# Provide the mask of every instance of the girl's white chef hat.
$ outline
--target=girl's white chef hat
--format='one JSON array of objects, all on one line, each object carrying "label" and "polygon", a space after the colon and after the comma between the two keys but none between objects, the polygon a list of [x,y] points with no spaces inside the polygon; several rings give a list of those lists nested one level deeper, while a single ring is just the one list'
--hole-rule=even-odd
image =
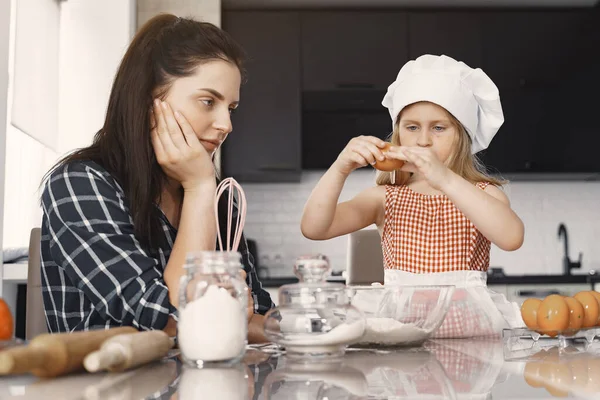
[{"label": "girl's white chef hat", "polygon": [[472,140],[472,153],[476,153],[488,147],[504,120],[498,89],[491,79],[479,68],[474,69],[447,56],[424,55],[408,62],[401,68],[396,80],[390,85],[382,103],[389,110],[394,126],[400,112],[408,105],[421,101],[426,101],[434,103],[444,108],[462,123]]}]

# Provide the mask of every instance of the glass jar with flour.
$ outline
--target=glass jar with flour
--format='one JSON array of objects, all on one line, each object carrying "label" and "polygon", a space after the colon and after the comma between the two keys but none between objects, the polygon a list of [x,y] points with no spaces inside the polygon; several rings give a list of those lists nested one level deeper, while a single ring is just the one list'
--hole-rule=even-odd
[{"label": "glass jar with flour", "polygon": [[238,363],[244,355],[247,342],[247,320],[248,288],[242,274],[241,253],[229,251],[204,251],[191,253],[187,257],[185,267],[186,274],[181,278],[180,287],[178,332],[178,341],[183,360],[186,364],[201,368],[205,366],[230,365]]}]

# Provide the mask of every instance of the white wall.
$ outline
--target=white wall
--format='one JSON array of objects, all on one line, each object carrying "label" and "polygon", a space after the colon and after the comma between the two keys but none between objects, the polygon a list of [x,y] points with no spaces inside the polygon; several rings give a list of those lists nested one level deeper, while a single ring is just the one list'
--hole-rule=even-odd
[{"label": "white wall", "polygon": [[11,248],[20,248],[28,246],[30,230],[36,226],[40,226],[41,212],[39,202],[39,187],[43,175],[53,164],[56,160],[58,155],[54,150],[13,126],[9,124],[6,139],[6,166],[4,188],[4,217],[3,226],[4,236],[2,241],[4,249]]},{"label": "white wall", "polygon": [[[4,176],[4,196],[3,249],[27,246],[31,227],[39,225],[40,212],[38,202],[38,189],[42,175],[52,164],[57,157],[58,128],[58,27],[60,16],[60,9],[57,2],[46,0],[40,3],[12,0],[13,7],[11,16],[9,60],[9,91],[8,112],[9,118],[6,137],[6,166]],[[35,46],[37,37],[43,37],[43,46]],[[45,68],[35,67],[43,64]]]},{"label": "white wall", "polygon": [[60,3],[54,0],[13,0],[13,17],[12,31],[13,43],[17,43],[12,50],[14,68],[11,75],[12,93],[12,101],[10,107],[11,123],[20,130],[45,146],[57,150],[58,124],[58,74]]},{"label": "white wall", "polygon": [[[41,218],[38,187],[43,176],[59,157],[77,148],[90,144],[94,134],[102,125],[111,84],[121,57],[135,30],[135,0],[71,0],[64,2],[53,0],[0,0],[0,227],[0,242],[4,248],[27,248],[31,228],[40,226]],[[0,297],[4,289],[4,296],[14,314],[16,285],[2,282],[0,269]],[[9,20],[11,1],[14,8]],[[17,1],[19,14],[15,13]],[[7,112],[12,118],[6,119]]]},{"label": "white wall", "polygon": [[[134,0],[112,0],[97,1],[81,0],[70,0],[60,3],[60,20],[56,46],[57,54],[46,62],[57,62],[55,78],[58,89],[54,99],[57,128],[35,134],[18,129],[29,125],[19,124],[19,128],[9,124],[6,139],[6,164],[5,174],[4,217],[3,229],[5,233],[2,242],[4,248],[27,247],[31,228],[40,225],[41,215],[38,187],[43,176],[59,157],[75,149],[90,144],[96,131],[102,126],[111,84],[119,62],[134,30],[135,13]],[[34,120],[39,108],[46,105],[33,102],[29,111]],[[21,98],[18,85],[14,85],[15,99]],[[15,53],[19,52],[18,45],[22,44],[17,37]],[[16,63],[15,76],[22,72]],[[39,63],[36,68],[40,70],[45,63]],[[42,0],[54,4],[56,0]],[[34,34],[43,35],[44,29]],[[30,75],[36,72],[26,71]],[[38,125],[31,125],[32,130]]]},{"label": "white wall", "polygon": [[[7,123],[9,71],[8,73],[9,59],[10,29],[11,1],[2,1],[0,4],[0,210],[2,210],[4,205],[5,157],[6,131]],[[0,280],[2,276],[2,254],[0,254]],[[0,227],[2,227],[3,215],[0,211]],[[2,228],[0,231],[0,243],[2,242],[3,234]],[[2,294],[2,284],[0,284],[0,297]]]},{"label": "white wall", "polygon": [[[526,234],[523,247],[516,252],[505,252],[493,247],[491,257],[491,266],[503,267],[508,274],[558,274],[562,272],[563,247],[557,236],[558,223],[565,222],[569,232],[571,258],[576,259],[579,252],[583,252],[583,271],[594,269],[600,272],[600,247],[597,242],[600,235],[600,182],[512,182],[506,189],[514,209],[524,221]],[[291,268],[296,256],[307,253],[321,252],[329,255],[334,270],[344,270],[346,263],[346,252],[347,236],[321,242],[310,241],[301,235],[299,224],[304,204],[320,176],[321,172],[304,172],[300,184],[243,184],[248,203],[248,212],[245,231],[248,237],[257,240],[259,258],[268,257],[265,261],[273,265],[278,254],[284,267],[271,269],[272,276],[292,276]],[[374,183],[374,170],[365,169],[354,172],[349,178],[340,200],[348,199]]]},{"label": "white wall", "polygon": [[139,27],[152,17],[160,13],[170,13],[180,17],[190,17],[220,26],[221,22],[221,0],[171,0],[167,1],[161,0],[137,0],[137,23]]},{"label": "white wall", "polygon": [[113,79],[121,59],[131,38],[134,15],[133,1],[129,0],[71,0],[61,3],[59,74],[59,153],[64,153],[76,148],[87,146],[91,143],[93,136],[103,125],[107,103]]}]

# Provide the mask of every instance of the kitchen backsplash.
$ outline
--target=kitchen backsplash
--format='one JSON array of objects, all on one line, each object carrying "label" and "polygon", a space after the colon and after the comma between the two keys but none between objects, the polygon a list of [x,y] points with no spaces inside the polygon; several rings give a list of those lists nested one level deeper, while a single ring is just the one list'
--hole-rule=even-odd
[{"label": "kitchen backsplash", "polygon": [[[562,272],[563,243],[557,236],[559,222],[564,222],[568,228],[570,257],[574,260],[578,259],[579,251],[583,253],[582,271],[575,270],[573,274],[591,270],[600,271],[600,182],[511,182],[505,189],[514,209],[525,223],[525,242],[521,249],[508,253],[492,246],[491,267],[501,267],[509,274],[558,274]],[[275,277],[292,275],[293,262],[298,255],[319,252],[330,256],[334,272],[344,270],[346,265],[347,236],[325,241],[312,241],[303,237],[300,228],[300,220],[305,202],[323,172],[304,172],[300,184],[243,184],[248,203],[248,212],[245,231],[247,237],[257,240],[260,264],[269,268],[270,276]],[[340,198],[343,202],[374,183],[374,170],[357,170],[349,177]]]}]

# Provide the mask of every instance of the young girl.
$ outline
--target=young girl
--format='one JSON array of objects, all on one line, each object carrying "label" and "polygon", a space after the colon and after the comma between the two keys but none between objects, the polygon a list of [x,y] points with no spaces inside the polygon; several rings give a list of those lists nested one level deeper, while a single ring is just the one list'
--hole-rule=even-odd
[{"label": "young girl", "polygon": [[[43,294],[47,322],[50,332],[64,332],[128,325],[142,330],[161,329],[175,336],[180,282],[186,254],[193,251],[215,250],[217,233],[214,206],[217,179],[212,159],[216,151],[232,130],[231,114],[238,105],[243,66],[244,52],[228,34],[211,24],[164,14],[152,18],[136,34],[120,65],[110,94],[104,126],[98,131],[91,145],[65,157],[49,173],[42,195],[43,214],[41,247]],[[263,341],[263,316],[273,305],[269,295],[261,286],[244,238],[239,248],[251,293],[248,314],[249,342]],[[220,204],[219,217],[227,217],[226,201]],[[224,231],[228,225],[224,220],[219,225]]]},{"label": "young girl", "polygon": [[[303,234],[309,239],[324,240],[350,233],[375,223],[380,231],[385,271],[385,284],[420,285],[448,284],[457,286],[450,312],[438,332],[439,337],[464,337],[497,334],[507,325],[520,325],[519,308],[486,289],[486,272],[489,266],[490,248],[491,243],[506,251],[516,250],[523,244],[524,224],[510,207],[509,200],[500,188],[502,182],[488,175],[474,154],[487,147],[504,121],[497,87],[482,70],[472,68],[447,56],[424,55],[405,64],[395,80],[389,87],[382,104],[389,109],[393,126],[390,149],[384,150],[386,142],[374,137],[357,137],[352,139],[314,189],[305,207],[301,226]],[[354,170],[386,159],[401,161],[405,164],[392,172],[379,173],[376,186],[365,190],[349,201],[338,204],[338,199],[346,178]]]}]

